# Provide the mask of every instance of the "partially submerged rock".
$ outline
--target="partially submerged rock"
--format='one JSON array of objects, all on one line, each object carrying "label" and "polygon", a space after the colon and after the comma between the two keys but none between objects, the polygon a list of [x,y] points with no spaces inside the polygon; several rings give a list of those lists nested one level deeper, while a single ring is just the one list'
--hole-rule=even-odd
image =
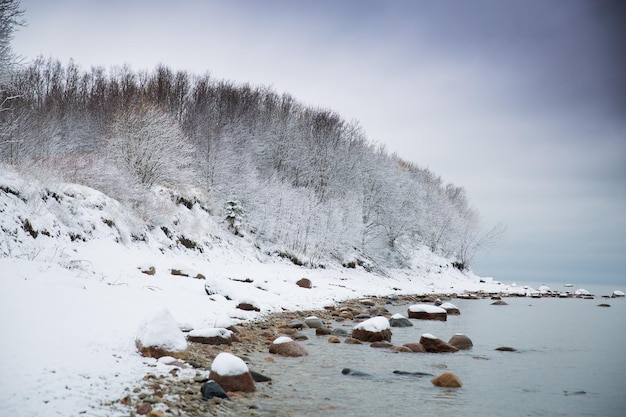
[{"label": "partially submerged rock", "polygon": [[289,337],[283,336],[274,340],[269,347],[269,353],[276,354],[281,356],[294,357],[306,356],[308,353],[299,343]]},{"label": "partially submerged rock", "polygon": [[425,320],[432,320],[447,321],[447,311],[443,308],[432,305],[424,304],[416,304],[412,305],[408,308],[408,317],[411,318]]},{"label": "partially submerged rock", "polygon": [[434,385],[440,387],[455,388],[459,388],[463,385],[459,378],[454,374],[450,372],[446,372],[431,380],[431,382]]},{"label": "partially submerged rock", "polygon": [[459,349],[452,345],[428,333],[424,333],[420,339],[420,343],[428,353],[450,353],[457,352]]},{"label": "partially submerged rock", "polygon": [[455,347],[460,350],[464,350],[471,349],[473,346],[471,339],[467,336],[463,334],[459,333],[458,333],[453,336],[452,336],[448,342],[451,345]]},{"label": "partially submerged rock", "polygon": [[378,316],[365,320],[354,327],[351,334],[352,338],[366,342],[374,342],[386,340],[387,341],[391,341],[392,334],[390,328],[389,320],[382,316]]},{"label": "partially submerged rock", "polygon": [[401,314],[397,313],[392,316],[389,320],[390,326],[393,327],[412,327],[413,323],[407,318]]}]

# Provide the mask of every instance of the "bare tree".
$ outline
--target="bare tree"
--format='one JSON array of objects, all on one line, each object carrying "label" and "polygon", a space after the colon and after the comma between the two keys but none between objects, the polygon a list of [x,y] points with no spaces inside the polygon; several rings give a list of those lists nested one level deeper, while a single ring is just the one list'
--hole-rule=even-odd
[{"label": "bare tree", "polygon": [[110,126],[110,132],[106,143],[108,154],[120,169],[126,170],[136,177],[140,183],[149,188],[155,184],[174,185],[186,182],[192,182],[190,167],[192,160],[193,149],[176,121],[158,106],[145,102],[140,102],[127,109],[121,109],[115,116]]}]

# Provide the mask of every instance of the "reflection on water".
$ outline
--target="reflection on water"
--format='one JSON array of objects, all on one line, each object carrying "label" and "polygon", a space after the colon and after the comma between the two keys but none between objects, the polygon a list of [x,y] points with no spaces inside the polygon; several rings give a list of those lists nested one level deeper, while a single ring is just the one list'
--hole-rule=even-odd
[{"label": "reflection on water", "polygon": [[[529,299],[510,299],[507,306],[490,306],[490,300],[453,300],[461,310],[461,316],[450,316],[446,322],[414,321],[414,327],[393,329],[392,343],[399,345],[409,342],[418,342],[422,333],[431,333],[447,341],[455,333],[466,333],[475,344],[472,350],[446,354],[393,353],[386,349],[378,349],[363,345],[330,344],[325,336],[316,336],[313,329],[303,330],[310,340],[302,342],[310,356],[298,358],[283,358],[264,353],[253,353],[251,368],[274,378],[271,385],[258,384],[260,406],[276,415],[293,416],[408,416],[421,415],[456,416],[462,415],[501,416],[553,416],[557,415],[622,416],[625,405],[626,379],[623,375],[626,363],[622,348],[626,342],[626,303],[624,299],[611,300],[613,310],[598,307],[593,300],[565,299],[535,299],[529,307]],[[395,370],[439,375],[447,371],[455,373],[463,383],[463,387],[456,389],[434,387],[431,383],[432,376],[423,376],[394,374]],[[387,306],[391,313],[406,313],[406,306]],[[499,352],[494,349],[500,346],[513,346],[518,352]],[[370,376],[343,375],[344,367]],[[349,331],[353,324],[335,323],[334,327],[342,327]]]}]

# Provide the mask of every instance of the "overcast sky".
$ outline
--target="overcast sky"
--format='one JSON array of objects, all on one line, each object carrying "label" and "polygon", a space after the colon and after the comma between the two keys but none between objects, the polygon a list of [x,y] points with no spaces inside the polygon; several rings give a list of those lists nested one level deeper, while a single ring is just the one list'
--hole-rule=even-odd
[{"label": "overcast sky", "polygon": [[446,181],[465,187],[473,204],[480,210],[486,228],[502,222],[509,228],[502,243],[475,261],[474,272],[506,282],[606,282],[626,284],[626,61],[626,2],[603,0],[520,0],[394,1],[390,0],[244,1],[21,0],[28,25],[15,34],[14,49],[29,61],[39,55],[57,58],[66,63],[71,57],[83,68],[129,64],[136,69],[153,69],[158,63],[199,74],[209,72],[214,78],[272,86],[278,93],[287,92],[305,104],[329,108],[361,124],[369,138],[386,145],[388,150],[435,172]]}]

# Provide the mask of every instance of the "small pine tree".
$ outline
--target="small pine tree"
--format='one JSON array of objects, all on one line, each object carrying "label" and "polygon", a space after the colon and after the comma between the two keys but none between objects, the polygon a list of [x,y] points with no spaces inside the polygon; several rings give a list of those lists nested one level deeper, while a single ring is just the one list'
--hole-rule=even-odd
[{"label": "small pine tree", "polygon": [[240,202],[236,200],[230,200],[226,202],[225,209],[225,220],[229,228],[235,235],[242,236],[242,232],[241,231],[243,223],[243,218],[244,212]]}]

